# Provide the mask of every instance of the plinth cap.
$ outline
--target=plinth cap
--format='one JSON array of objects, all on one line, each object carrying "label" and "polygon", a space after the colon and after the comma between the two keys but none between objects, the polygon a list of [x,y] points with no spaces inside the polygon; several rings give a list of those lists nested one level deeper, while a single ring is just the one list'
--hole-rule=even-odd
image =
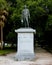
[{"label": "plinth cap", "polygon": [[16,29],[15,32],[18,33],[35,33],[36,35],[36,30],[31,28],[18,28],[20,29]]}]

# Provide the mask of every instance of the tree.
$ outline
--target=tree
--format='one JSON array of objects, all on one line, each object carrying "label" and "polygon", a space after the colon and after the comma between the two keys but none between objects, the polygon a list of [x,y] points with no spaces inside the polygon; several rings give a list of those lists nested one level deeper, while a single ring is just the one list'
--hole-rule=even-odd
[{"label": "tree", "polygon": [[1,6],[0,11],[0,26],[1,30],[0,28],[1,32],[1,41],[0,46],[1,44],[1,49],[3,49],[3,43],[4,45],[3,40],[3,29],[6,19],[7,14],[8,16],[8,12],[4,9],[6,5],[6,1],[1,0],[0,3],[0,8]]},{"label": "tree", "polygon": [[[52,22],[50,22],[51,21],[50,16],[52,16],[52,0],[6,0],[8,3],[9,4],[9,7],[8,8],[9,8],[9,16],[8,16],[8,22],[6,24],[5,28],[3,29],[7,31],[5,32],[5,40],[7,40],[7,42],[9,42],[9,43],[11,42],[12,43],[11,41],[11,38],[12,40],[15,41],[16,38],[16,35],[15,35],[16,34],[14,30],[19,28],[22,27],[21,25],[23,24],[21,23],[21,12],[25,4],[27,5],[30,11],[31,18],[30,18],[30,27],[34,28],[34,29],[36,29],[37,32],[37,36],[39,38],[39,41],[44,40],[43,36],[44,37],[44,32],[45,32],[45,30],[51,29],[49,28],[49,25],[48,25],[50,23],[51,24]],[[11,34],[13,35],[11,36]],[[48,23],[49,20],[49,23]],[[7,34],[6,33],[7,32]],[[8,38],[10,38],[8,39]],[[13,34],[14,34],[14,35]],[[14,38],[15,37],[15,38]],[[14,39],[14,40],[13,40]],[[9,41],[10,41],[10,42]],[[14,43],[15,43],[15,42]]]}]

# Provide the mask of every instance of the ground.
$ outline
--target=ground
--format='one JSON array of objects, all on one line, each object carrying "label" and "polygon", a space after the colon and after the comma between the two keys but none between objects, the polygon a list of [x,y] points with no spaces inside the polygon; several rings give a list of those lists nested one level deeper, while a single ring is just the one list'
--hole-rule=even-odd
[{"label": "ground", "polygon": [[34,59],[32,60],[34,61],[15,61],[14,57],[16,53],[12,53],[8,54],[5,56],[0,56],[0,65],[52,65],[52,54],[43,49],[39,47],[35,49],[35,54],[36,58]]}]

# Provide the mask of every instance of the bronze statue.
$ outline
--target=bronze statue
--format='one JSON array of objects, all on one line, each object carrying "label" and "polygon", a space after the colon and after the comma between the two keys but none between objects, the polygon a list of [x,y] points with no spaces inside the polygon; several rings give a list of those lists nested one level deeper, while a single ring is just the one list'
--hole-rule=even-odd
[{"label": "bronze statue", "polygon": [[22,9],[21,21],[25,27],[29,27],[29,24],[30,14],[29,10],[25,4],[23,11]]}]

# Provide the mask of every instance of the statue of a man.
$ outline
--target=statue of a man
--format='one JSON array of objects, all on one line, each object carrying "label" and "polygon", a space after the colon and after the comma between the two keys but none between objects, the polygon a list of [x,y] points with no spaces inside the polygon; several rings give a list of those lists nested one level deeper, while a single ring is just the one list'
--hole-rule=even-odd
[{"label": "statue of a man", "polygon": [[29,8],[28,10],[26,5],[25,4],[23,11],[22,9],[21,21],[25,27],[29,27],[29,23],[30,15]]}]

